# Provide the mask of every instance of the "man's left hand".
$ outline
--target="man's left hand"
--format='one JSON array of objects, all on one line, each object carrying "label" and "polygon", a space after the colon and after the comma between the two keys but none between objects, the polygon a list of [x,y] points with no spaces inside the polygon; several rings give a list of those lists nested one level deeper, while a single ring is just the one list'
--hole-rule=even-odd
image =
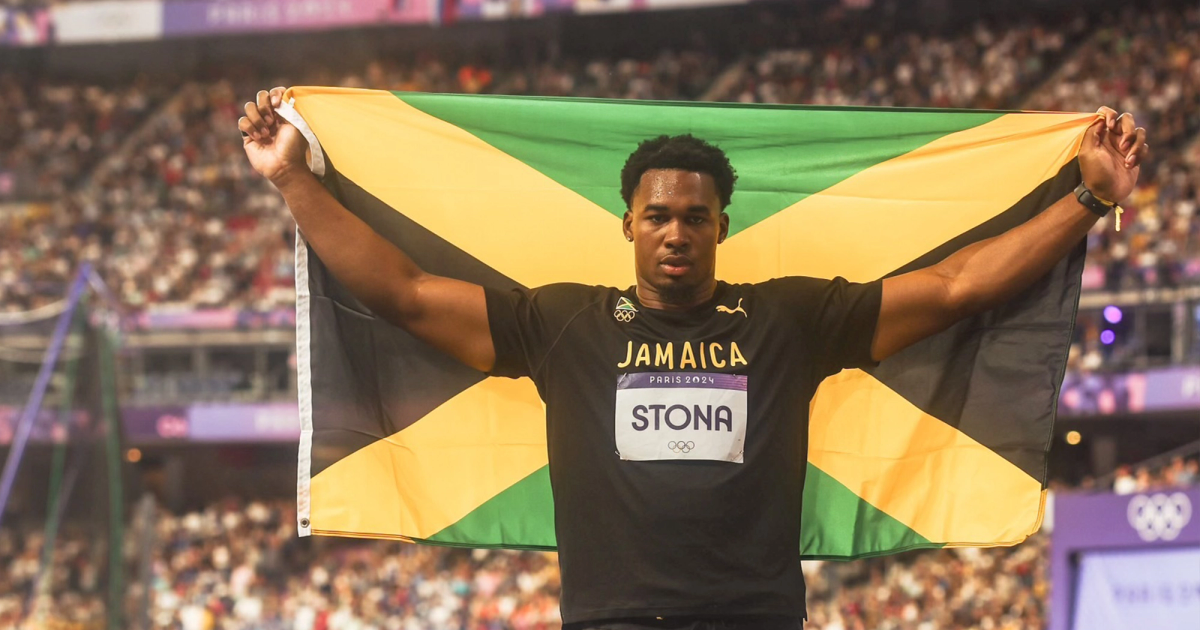
[{"label": "man's left hand", "polygon": [[1112,108],[1102,107],[1096,113],[1101,117],[1086,130],[1079,154],[1079,162],[1083,181],[1097,198],[1115,203],[1120,202],[1131,194],[1139,176],[1141,164],[1147,156],[1149,148],[1145,142],[1146,134],[1145,129],[1136,126],[1133,115],[1127,112],[1119,115]]}]

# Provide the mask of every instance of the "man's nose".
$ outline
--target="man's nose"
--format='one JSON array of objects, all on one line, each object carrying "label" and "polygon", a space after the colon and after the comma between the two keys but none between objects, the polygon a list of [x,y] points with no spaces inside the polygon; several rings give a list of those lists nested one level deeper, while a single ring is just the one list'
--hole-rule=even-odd
[{"label": "man's nose", "polygon": [[685,229],[681,221],[671,221],[667,227],[667,231],[664,243],[672,249],[680,249],[684,248],[688,245],[688,241]]}]

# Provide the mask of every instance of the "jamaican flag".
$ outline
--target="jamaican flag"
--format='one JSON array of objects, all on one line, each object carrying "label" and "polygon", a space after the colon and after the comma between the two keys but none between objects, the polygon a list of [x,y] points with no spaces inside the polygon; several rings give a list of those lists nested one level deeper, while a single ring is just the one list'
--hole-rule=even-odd
[{"label": "jamaican flag", "polygon": [[[869,281],[934,264],[960,248],[1020,224],[1072,190],[1079,180],[1076,153],[1093,114],[782,106],[453,95],[300,87],[289,90],[283,112],[309,135],[315,169],[339,200],[429,272],[504,289],[566,281],[626,288],[634,283],[631,251],[620,230],[619,170],[639,141],[662,134],[692,133],[725,149],[740,177],[729,212],[730,236],[718,252],[718,278],[731,282],[754,282],[791,274]],[[807,557],[848,558],[925,547],[1016,544],[1038,528],[1043,510],[1047,452],[1080,288],[1082,247],[1013,301],[908,348],[872,369],[844,371],[824,381],[813,400],[800,553]],[[300,533],[400,539],[450,545],[551,549],[555,547],[543,404],[529,379],[487,378],[374,316],[339,284],[300,237],[297,250],[299,388],[302,419],[298,510]]]}]

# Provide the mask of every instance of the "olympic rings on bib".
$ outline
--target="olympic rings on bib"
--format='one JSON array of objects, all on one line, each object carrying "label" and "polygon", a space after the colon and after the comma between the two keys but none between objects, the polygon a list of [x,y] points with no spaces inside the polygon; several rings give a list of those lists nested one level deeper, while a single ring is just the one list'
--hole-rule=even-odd
[{"label": "olympic rings on bib", "polygon": [[687,453],[695,448],[695,443],[692,441],[671,441],[667,445],[668,449],[676,453]]}]

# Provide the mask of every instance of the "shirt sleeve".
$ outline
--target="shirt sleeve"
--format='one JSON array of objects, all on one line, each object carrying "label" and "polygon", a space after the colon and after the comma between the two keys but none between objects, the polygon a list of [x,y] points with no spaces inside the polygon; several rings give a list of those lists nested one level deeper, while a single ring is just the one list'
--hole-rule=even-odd
[{"label": "shirt sleeve", "polygon": [[523,289],[502,290],[485,287],[485,294],[489,327],[495,353],[495,363],[489,375],[516,378],[531,375],[543,356],[540,331],[543,321],[531,298],[530,291]]},{"label": "shirt sleeve", "polygon": [[495,363],[489,375],[516,378],[537,376],[554,344],[561,337],[573,314],[588,302],[591,297],[585,288],[575,285],[562,284],[545,286],[530,290],[521,288],[506,290],[484,287],[489,325],[496,357]]},{"label": "shirt sleeve", "polygon": [[780,292],[779,297],[786,307],[785,317],[799,325],[802,337],[801,342],[809,357],[818,367],[822,378],[846,368],[870,367],[878,364],[871,358],[871,349],[880,311],[882,292],[882,280],[865,283],[853,283],[839,276],[831,280],[800,277],[771,280],[772,289]]}]

